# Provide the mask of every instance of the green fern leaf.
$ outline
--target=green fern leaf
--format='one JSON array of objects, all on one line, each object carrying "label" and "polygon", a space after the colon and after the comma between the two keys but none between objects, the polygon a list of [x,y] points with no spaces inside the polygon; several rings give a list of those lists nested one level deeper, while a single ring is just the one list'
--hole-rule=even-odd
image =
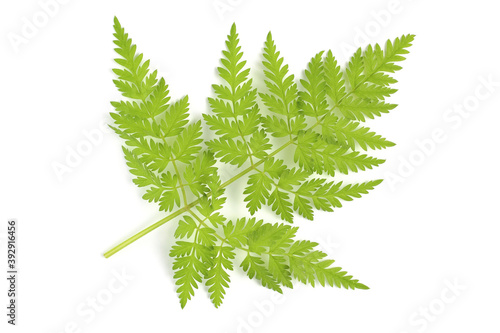
[{"label": "green fern leaf", "polygon": [[332,119],[325,119],[322,130],[324,136],[329,137],[334,132],[335,138],[340,145],[356,150],[356,146],[359,145],[361,149],[365,150],[372,149],[382,149],[396,145],[374,132],[370,132],[369,128],[360,126],[358,122],[345,119],[337,119],[336,117],[332,117]]},{"label": "green fern leaf", "polygon": [[233,271],[233,265],[232,260],[236,257],[232,247],[220,245],[215,251],[213,262],[213,265],[207,274],[206,280],[206,284],[209,288],[210,297],[215,306],[219,307],[222,303],[225,293],[225,289],[229,287],[230,277],[228,271]]},{"label": "green fern leaf", "polygon": [[326,101],[326,88],[325,75],[323,61],[323,51],[314,56],[308,64],[308,68],[305,72],[306,79],[300,81],[305,90],[306,91],[300,93],[300,95],[302,102],[303,113],[308,116],[318,119],[327,113],[328,105]]},{"label": "green fern leaf", "polygon": [[[115,17],[114,33],[117,56],[114,82],[124,99],[112,102],[113,129],[124,142],[123,152],[134,183],[141,188],[144,199],[156,203],[167,216],[104,254],[110,256],[144,235],[169,221],[178,220],[174,233],[175,243],[168,254],[173,258],[173,275],[181,307],[185,307],[200,285],[206,285],[212,303],[217,307],[221,306],[230,283],[230,273],[237,264],[251,279],[255,278],[265,287],[281,293],[284,287],[292,288],[296,281],[306,284],[357,289],[369,289],[338,266],[321,251],[315,242],[297,239],[298,228],[291,225],[296,219],[314,220],[315,210],[332,211],[374,189],[382,180],[374,180],[351,184],[335,180],[334,176],[372,169],[382,164],[384,160],[360,153],[369,149],[384,149],[395,144],[360,123],[390,112],[397,106],[386,101],[396,91],[394,73],[401,69],[400,65],[413,41],[414,35],[406,35],[386,43],[385,49],[377,44],[358,49],[344,69],[340,66],[331,51],[315,53],[298,82],[290,72],[270,32],[264,42],[263,63],[265,89],[256,88],[243,55],[236,27],[233,23],[228,35],[217,72],[221,81],[212,86],[214,95],[207,100],[211,111],[190,122],[188,96],[172,102],[166,80],[150,69],[150,61],[145,59]],[[239,179],[246,180],[243,193],[248,215],[257,215],[265,206],[275,213],[278,221],[271,223],[255,218],[228,216],[238,213],[228,209],[226,189]],[[222,173],[228,163],[238,167],[235,174]],[[235,194],[230,200],[239,200]]]},{"label": "green fern leaf", "polygon": [[182,308],[186,305],[187,301],[194,295],[194,291],[202,281],[203,276],[207,275],[209,266],[207,262],[211,258],[210,249],[194,242],[182,242],[178,241],[171,249],[170,256],[175,257],[173,267],[176,271],[174,274],[174,279],[176,279],[177,290]]},{"label": "green fern leaf", "polygon": [[261,283],[263,286],[278,292],[282,293],[282,290],[277,280],[272,276],[271,272],[265,267],[264,262],[261,258],[248,254],[242,262],[241,265],[242,269],[245,271],[250,279],[255,278],[261,281]]}]

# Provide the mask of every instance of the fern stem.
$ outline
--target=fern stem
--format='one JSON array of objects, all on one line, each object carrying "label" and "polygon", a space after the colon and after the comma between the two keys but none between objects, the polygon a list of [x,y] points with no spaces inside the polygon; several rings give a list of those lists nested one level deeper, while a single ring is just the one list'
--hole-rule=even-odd
[{"label": "fern stem", "polygon": [[136,234],[122,242],[108,251],[104,253],[104,258],[108,258],[132,243],[159,227],[169,221],[177,217],[187,211],[192,207],[196,205],[198,201],[190,203],[191,204],[179,209],[173,213],[160,220],[146,228],[142,230]]}]

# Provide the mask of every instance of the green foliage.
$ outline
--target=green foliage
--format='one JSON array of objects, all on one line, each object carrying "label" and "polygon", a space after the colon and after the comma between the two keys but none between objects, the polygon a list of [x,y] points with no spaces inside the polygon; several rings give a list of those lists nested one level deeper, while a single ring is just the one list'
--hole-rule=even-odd
[{"label": "green foliage", "polygon": [[[295,239],[298,228],[291,225],[298,216],[312,221],[316,210],[331,211],[342,206],[342,201],[350,201],[372,190],[381,180],[347,184],[331,179],[338,173],[347,174],[377,167],[385,161],[360,152],[390,147],[395,144],[372,131],[363,122],[389,112],[396,106],[385,100],[395,92],[393,73],[401,68],[397,63],[403,60],[415,36],[409,35],[387,42],[384,50],[378,44],[356,52],[344,71],[330,51],[317,53],[308,63],[302,79],[297,81],[285,63],[270,32],[266,38],[263,54],[265,89],[261,92],[255,88],[241,50],[235,24],[231,27],[218,71],[221,82],[213,85],[215,96],[208,99],[211,110],[202,117],[209,131],[203,135],[203,121],[189,120],[189,104],[187,96],[172,102],[165,80],[150,70],[149,60],[145,60],[116,18],[114,40],[120,69],[113,69],[118,78],[113,82],[126,100],[111,103],[115,109],[111,115],[115,123],[112,127],[125,142],[123,151],[135,184],[145,189],[144,199],[159,204],[160,210],[170,213],[162,223],[178,217],[178,224],[174,234],[176,241],[170,252],[180,303],[183,308],[200,284],[205,284],[215,307],[221,306],[230,281],[230,273],[236,264],[252,279],[258,280],[263,286],[281,293],[284,287],[292,288],[294,280],[314,286],[318,284],[354,289],[369,288],[338,267],[319,250],[316,242]],[[248,215],[255,215],[266,206],[275,213],[279,223],[269,223],[255,217],[224,216],[222,210],[226,204],[225,188],[241,177],[247,181],[243,193]],[[226,162],[241,168],[235,176],[222,183],[218,174]]]}]

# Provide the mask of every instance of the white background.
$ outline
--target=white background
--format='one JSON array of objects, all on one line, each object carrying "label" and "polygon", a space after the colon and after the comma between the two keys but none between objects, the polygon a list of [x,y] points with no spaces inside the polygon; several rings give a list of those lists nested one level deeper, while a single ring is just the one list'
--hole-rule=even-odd
[{"label": "white background", "polygon": [[[65,1],[33,36],[23,35],[23,26],[43,16],[42,2],[32,1],[3,1],[0,6],[1,48],[0,96],[2,101],[0,182],[0,220],[2,224],[2,272],[5,268],[5,231],[7,218],[17,218],[20,225],[19,325],[7,332],[360,332],[499,332],[499,281],[498,140],[500,93],[500,22],[495,1],[387,1],[265,1],[261,0],[181,1]],[[183,311],[176,296],[168,253],[175,224],[167,224],[110,259],[101,256],[109,247],[162,217],[156,206],[141,200],[142,192],[132,184],[116,135],[100,130],[101,123],[109,121],[110,101],[119,98],[113,82],[112,16],[117,15],[142,52],[165,77],[175,98],[188,94],[195,117],[208,109],[206,101],[216,80],[215,71],[231,23],[236,21],[245,57],[257,69],[265,34],[270,30],[292,71],[300,77],[307,61],[319,50],[331,49],[343,64],[351,53],[345,47],[380,43],[409,32],[418,35],[402,71],[396,74],[398,91],[391,100],[400,107],[369,125],[398,145],[377,153],[388,161],[375,171],[352,176],[351,181],[383,177],[387,180],[369,195],[329,214],[318,214],[315,222],[299,221],[302,237],[316,240],[342,266],[372,288],[368,292],[301,286],[285,291],[284,298],[274,301],[274,293],[251,281],[239,270],[232,273],[232,284],[221,309],[214,309],[203,287]],[[53,168],[55,162],[64,164],[69,152],[87,140],[84,132],[99,131],[104,137],[60,180]],[[6,283],[2,277],[0,297],[2,327],[6,327]],[[107,303],[92,311],[87,302],[98,296]],[[124,270],[132,279],[122,285],[113,279]],[[439,142],[429,143],[435,130],[443,135]],[[15,36],[26,39],[17,47],[10,41]],[[426,155],[416,142],[427,142]],[[481,82],[489,79],[497,84],[490,87]],[[115,293],[108,300],[110,283]],[[449,284],[461,285],[452,291]]]}]

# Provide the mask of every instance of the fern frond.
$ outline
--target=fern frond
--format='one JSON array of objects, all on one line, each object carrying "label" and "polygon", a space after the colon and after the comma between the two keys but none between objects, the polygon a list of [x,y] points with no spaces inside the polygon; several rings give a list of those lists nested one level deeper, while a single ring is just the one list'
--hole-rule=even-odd
[{"label": "fern frond", "polygon": [[355,99],[349,96],[344,101],[340,106],[339,104],[339,109],[345,117],[349,119],[356,120],[364,122],[366,118],[373,119],[385,113],[390,113],[388,112],[397,106],[394,104],[386,103],[382,101],[371,101],[364,99]]},{"label": "fern frond", "polygon": [[178,241],[172,248],[170,252],[170,256],[174,257],[173,269],[177,271],[174,274],[174,279],[176,279],[177,290],[182,308],[186,305],[187,301],[194,295],[194,291],[202,281],[202,278],[207,275],[211,258],[211,253],[210,248],[195,242],[190,242]]},{"label": "fern frond", "polygon": [[266,203],[269,197],[272,186],[272,180],[264,173],[257,173],[249,176],[248,185],[245,189],[243,194],[247,195],[244,200],[247,202],[247,207],[249,211],[252,215],[258,210]]},{"label": "fern frond", "polygon": [[328,105],[326,101],[326,90],[325,73],[323,61],[323,52],[318,52],[311,60],[308,65],[308,68],[305,72],[306,79],[300,81],[305,90],[299,94],[303,103],[302,108],[305,115],[319,119],[319,117],[325,115],[328,110]]},{"label": "fern frond", "polygon": [[261,281],[261,283],[263,286],[278,292],[283,293],[278,282],[269,271],[265,266],[264,261],[260,257],[252,255],[249,253],[242,262],[241,265],[242,268],[247,274],[250,279],[255,278]]},{"label": "fern frond", "polygon": [[182,133],[182,130],[185,125],[188,124],[188,112],[189,106],[188,97],[186,96],[178,101],[170,105],[169,109],[168,116],[163,119],[159,122],[159,126],[162,132],[163,137],[167,138],[170,137],[174,137]]},{"label": "fern frond", "polygon": [[[288,135],[297,134],[300,129],[302,123],[305,123],[305,119],[299,114],[298,101],[298,97],[299,93],[297,85],[294,81],[294,74],[288,74],[288,65],[283,64],[284,60],[277,49],[271,33],[269,33],[266,40],[263,55],[264,59],[263,64],[265,69],[264,74],[266,78],[265,82],[270,94],[260,93],[259,95],[268,109],[272,112],[281,116],[281,118],[274,116],[269,119],[270,115],[265,122],[266,125],[275,124],[277,118],[279,123],[283,120],[286,126],[285,128]],[[270,133],[276,136],[282,136],[280,134],[283,129],[279,130],[275,134],[275,127],[265,127]],[[292,121],[296,122],[294,127]]]},{"label": "fern frond", "polygon": [[[232,24],[217,71],[221,82],[212,86],[215,96],[208,99],[210,110],[201,120],[189,121],[189,101],[187,96],[172,102],[166,80],[150,69],[150,63],[137,48],[116,18],[114,25],[118,68],[114,69],[116,86],[125,100],[112,102],[113,130],[124,140],[123,151],[134,183],[144,191],[143,198],[159,205],[159,209],[168,213],[166,217],[106,253],[108,257],[152,230],[173,219],[178,220],[170,255],[173,259],[173,274],[181,307],[185,307],[199,286],[204,284],[214,305],[220,308],[230,282],[230,273],[237,264],[251,279],[257,279],[263,286],[281,293],[284,287],[292,288],[295,281],[305,284],[360,289],[369,289],[338,266],[319,249],[317,243],[295,238],[299,229],[291,224],[297,218],[313,220],[315,211],[332,211],[374,189],[382,180],[375,180],[349,184],[333,179],[338,173],[347,174],[375,168],[385,161],[360,152],[370,149],[384,149],[395,144],[360,123],[387,113],[397,106],[387,100],[397,91],[393,86],[398,81],[393,77],[413,41],[414,35],[406,35],[386,43],[385,50],[378,44],[356,51],[345,69],[340,66],[331,51],[316,53],[308,63],[301,80],[296,82],[269,32],[264,45],[263,59],[265,91],[255,89],[241,48],[236,26]],[[243,193],[248,213],[255,216],[265,205],[276,214],[277,223],[271,223],[255,218],[225,216],[223,208],[227,207],[225,189],[241,177],[247,177]],[[219,174],[227,163],[239,167],[236,174],[223,182]],[[209,133],[203,133],[203,120]]]},{"label": "fern frond", "polygon": [[214,250],[215,252],[213,256],[213,264],[207,274],[206,284],[209,288],[210,297],[216,308],[219,307],[222,303],[225,293],[225,289],[229,287],[230,277],[228,271],[233,271],[233,265],[232,260],[236,257],[232,247],[220,245]]},{"label": "fern frond", "polygon": [[334,105],[339,105],[340,101],[342,100],[346,93],[345,85],[345,81],[343,77],[343,73],[335,58],[330,49],[325,56],[324,63],[324,67],[325,91],[326,95],[333,101]]},{"label": "fern frond", "polygon": [[290,271],[294,278],[305,284],[310,284],[314,286],[317,280],[322,286],[328,285],[330,286],[343,287],[346,289],[370,289],[348,274],[339,267],[330,267],[335,262],[332,260],[324,260],[326,254],[313,248],[318,245],[315,243],[303,241],[294,243],[290,249],[289,253]]},{"label": "fern frond", "polygon": [[195,158],[201,149],[200,143],[204,141],[200,138],[202,133],[201,121],[198,121],[185,128],[177,138],[173,146],[172,150],[175,160],[179,161],[183,163],[188,163]]},{"label": "fern frond", "polygon": [[375,149],[382,149],[396,145],[381,136],[369,130],[369,128],[361,126],[358,122],[349,120],[344,118],[339,120],[335,117],[330,118],[326,118],[322,125],[323,136],[333,138],[342,146],[350,148],[354,151],[358,144],[362,150]]},{"label": "fern frond", "polygon": [[114,80],[115,84],[124,97],[143,100],[153,92],[157,80],[156,78],[157,72],[149,73],[149,60],[143,61],[143,53],[136,53],[136,45],[132,43],[132,39],[128,37],[117,18],[115,17],[114,22],[115,38],[114,42],[117,47],[115,50],[121,57],[114,60],[124,68],[120,69],[113,69],[114,73],[118,76],[118,80]]}]

